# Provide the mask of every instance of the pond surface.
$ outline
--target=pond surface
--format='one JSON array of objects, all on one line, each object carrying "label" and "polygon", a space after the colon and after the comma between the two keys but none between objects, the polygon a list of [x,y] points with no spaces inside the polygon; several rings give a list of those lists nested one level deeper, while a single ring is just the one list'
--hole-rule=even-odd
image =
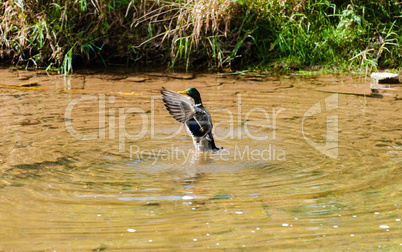
[{"label": "pond surface", "polygon": [[[400,251],[402,247],[401,233],[402,101],[396,95],[370,96],[370,79],[361,75],[327,75],[247,76],[203,73],[191,74],[177,74],[161,72],[133,73],[118,70],[108,73],[85,71],[67,77],[40,72],[0,69],[0,223],[0,250],[7,250],[152,250],[227,249],[231,251],[244,249],[281,250],[305,249],[325,251],[358,250]],[[200,92],[205,106],[212,115],[216,145],[225,149],[214,153],[199,153],[193,150],[193,144],[185,129],[171,117],[162,104],[160,92],[162,86],[175,91],[196,87]],[[19,88],[12,85],[38,80],[39,86]]]}]

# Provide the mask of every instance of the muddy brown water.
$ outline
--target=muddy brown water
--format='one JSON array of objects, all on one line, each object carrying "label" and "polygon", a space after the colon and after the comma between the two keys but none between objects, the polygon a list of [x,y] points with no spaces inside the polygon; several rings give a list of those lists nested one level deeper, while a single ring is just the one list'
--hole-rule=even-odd
[{"label": "muddy brown water", "polygon": [[[215,74],[127,73],[122,70],[111,73],[77,73],[68,77],[40,72],[3,69],[0,73],[0,224],[0,250],[150,250],[231,249],[290,250],[297,249],[341,251],[372,250],[398,251],[402,249],[401,229],[402,101],[392,94],[379,98],[369,96],[371,80],[363,75],[318,75],[248,76]],[[162,86],[177,91],[196,86],[213,118],[216,145],[225,149],[215,153],[199,153],[193,150],[192,142],[185,130],[168,114],[161,101],[160,90]],[[38,87],[18,88],[10,86],[38,80]]]}]

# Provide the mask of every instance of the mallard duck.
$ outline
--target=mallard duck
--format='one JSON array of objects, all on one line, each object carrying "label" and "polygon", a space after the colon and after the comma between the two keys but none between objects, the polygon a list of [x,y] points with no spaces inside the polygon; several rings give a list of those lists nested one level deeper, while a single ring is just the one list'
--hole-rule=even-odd
[{"label": "mallard duck", "polygon": [[[186,90],[178,92],[175,92],[162,87],[161,94],[165,106],[174,119],[181,123],[185,124],[187,129],[193,140],[194,145],[198,151],[216,151],[220,149],[216,147],[213,137],[212,132],[213,125],[210,114],[207,109],[203,106],[200,94],[196,88],[190,88]],[[185,94],[192,98],[193,102],[187,97],[181,94]]]}]

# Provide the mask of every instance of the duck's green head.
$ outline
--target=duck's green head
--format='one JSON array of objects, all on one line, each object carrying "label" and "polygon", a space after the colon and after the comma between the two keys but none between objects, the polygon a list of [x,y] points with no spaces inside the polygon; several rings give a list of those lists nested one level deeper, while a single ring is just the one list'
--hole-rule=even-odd
[{"label": "duck's green head", "polygon": [[186,94],[192,98],[194,99],[195,104],[200,104],[202,103],[201,99],[200,94],[196,88],[190,87],[192,88],[188,88],[188,89],[183,91],[179,91],[180,94]]}]

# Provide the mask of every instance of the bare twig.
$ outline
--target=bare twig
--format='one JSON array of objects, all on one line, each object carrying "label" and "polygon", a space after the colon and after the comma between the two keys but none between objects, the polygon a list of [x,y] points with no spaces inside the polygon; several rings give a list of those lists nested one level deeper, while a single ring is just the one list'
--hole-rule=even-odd
[{"label": "bare twig", "polygon": [[374,51],[374,49],[367,49],[363,51],[356,55],[350,59],[348,60],[350,61],[354,60],[356,58],[366,54],[366,53],[370,51]]}]

